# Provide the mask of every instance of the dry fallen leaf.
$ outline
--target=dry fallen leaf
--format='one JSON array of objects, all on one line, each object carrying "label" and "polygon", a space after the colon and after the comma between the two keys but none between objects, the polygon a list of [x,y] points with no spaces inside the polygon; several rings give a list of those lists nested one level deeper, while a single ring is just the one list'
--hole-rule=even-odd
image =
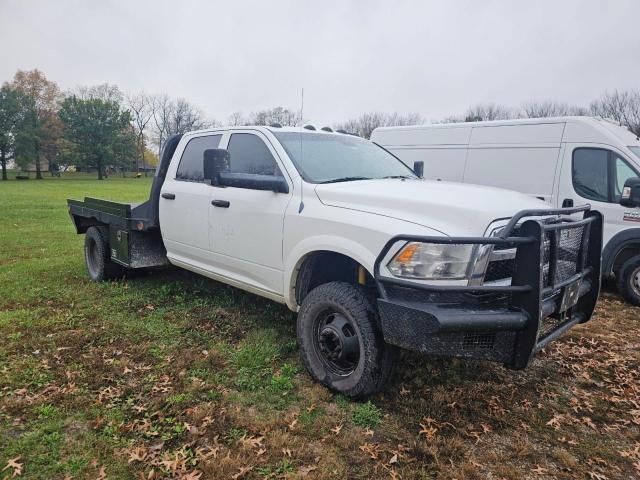
[{"label": "dry fallen leaf", "polygon": [[300,477],[304,477],[308,476],[310,472],[317,470],[317,467],[312,465],[313,466],[303,466],[298,469],[298,474],[299,472]]},{"label": "dry fallen leaf", "polygon": [[129,455],[130,455],[128,461],[129,464],[135,461],[142,461],[146,458],[147,454],[146,449],[143,447],[137,447],[132,449]]},{"label": "dry fallen leaf", "polygon": [[539,465],[536,465],[536,468],[535,468],[531,470],[532,472],[537,474],[538,475],[542,475],[547,473],[547,469],[544,468]]},{"label": "dry fallen leaf", "polygon": [[343,427],[343,424],[338,424],[340,425],[337,425],[333,428],[331,430],[334,434],[338,435],[341,431]]},{"label": "dry fallen leaf", "polygon": [[231,478],[234,480],[237,480],[241,478],[254,468],[253,466],[248,466],[250,467],[242,467],[240,468],[238,473],[234,474]]},{"label": "dry fallen leaf", "polygon": [[23,469],[23,464],[18,461],[21,459],[21,455],[16,457],[8,460],[8,461],[6,465],[2,470],[3,471],[10,469],[12,469],[12,477],[16,477],[22,475]]},{"label": "dry fallen leaf", "polygon": [[180,479],[181,480],[198,480],[202,477],[203,472],[197,470],[193,470],[193,471],[187,473],[179,477]]},{"label": "dry fallen leaf", "polygon": [[103,466],[101,466],[99,470],[98,475],[96,478],[96,480],[106,480],[107,477],[106,472],[106,468]]}]

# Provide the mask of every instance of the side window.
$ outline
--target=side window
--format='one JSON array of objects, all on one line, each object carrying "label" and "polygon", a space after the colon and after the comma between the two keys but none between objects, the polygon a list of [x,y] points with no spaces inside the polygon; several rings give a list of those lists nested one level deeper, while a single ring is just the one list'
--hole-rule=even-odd
[{"label": "side window", "polygon": [[230,155],[230,173],[257,174],[275,176],[283,176],[273,156],[264,142],[257,135],[243,133],[231,134],[227,149]]},{"label": "side window", "polygon": [[607,202],[609,198],[608,193],[608,151],[603,149],[587,148],[579,148],[574,150],[573,154],[572,169],[572,179],[575,192],[584,198],[603,202]]},{"label": "side window", "polygon": [[617,204],[620,200],[622,190],[627,179],[631,178],[638,177],[638,173],[634,171],[632,167],[623,159],[617,155],[614,154],[614,170],[615,174],[613,188],[614,186],[614,193],[613,198]]},{"label": "side window", "polygon": [[223,135],[219,134],[193,138],[187,144],[181,158],[176,175],[176,179],[181,180],[200,182],[204,181],[203,162],[204,150],[217,148]]}]

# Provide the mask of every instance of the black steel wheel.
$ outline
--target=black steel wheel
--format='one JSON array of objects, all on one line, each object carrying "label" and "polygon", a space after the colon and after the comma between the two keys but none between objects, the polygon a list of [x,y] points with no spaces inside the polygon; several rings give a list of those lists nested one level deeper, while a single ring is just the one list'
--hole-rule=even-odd
[{"label": "black steel wheel", "polygon": [[397,348],[384,343],[380,330],[377,311],[374,302],[360,286],[342,282],[331,282],[317,287],[306,296],[299,311],[297,323],[297,333],[302,361],[313,378],[333,390],[353,398],[364,398],[380,390],[390,378],[397,354]]},{"label": "black steel wheel", "polygon": [[631,258],[624,263],[617,274],[617,286],[619,291],[627,301],[635,305],[640,305],[640,254]]},{"label": "black steel wheel", "polygon": [[90,279],[94,281],[102,281],[114,278],[123,275],[124,271],[122,267],[110,261],[109,250],[106,228],[102,227],[90,227],[85,234],[84,250],[85,254],[85,263]]},{"label": "black steel wheel", "polygon": [[360,356],[360,343],[356,328],[345,316],[331,308],[316,317],[314,321],[315,339],[314,346],[316,353],[330,371],[337,375],[346,376],[354,372],[359,362]]}]

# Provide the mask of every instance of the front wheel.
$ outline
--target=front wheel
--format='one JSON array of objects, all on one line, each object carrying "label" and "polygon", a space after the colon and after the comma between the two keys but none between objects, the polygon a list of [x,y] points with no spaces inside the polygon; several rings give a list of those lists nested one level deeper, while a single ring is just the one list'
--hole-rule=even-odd
[{"label": "front wheel", "polygon": [[624,263],[617,274],[617,286],[619,291],[627,301],[635,305],[640,305],[640,254],[631,258]]},{"label": "front wheel", "polygon": [[297,324],[297,334],[302,360],[312,377],[332,390],[353,398],[364,398],[382,389],[390,377],[397,357],[397,348],[385,343],[380,332],[377,310],[372,300],[361,287],[343,282],[331,282],[317,287],[305,297],[298,315]]}]

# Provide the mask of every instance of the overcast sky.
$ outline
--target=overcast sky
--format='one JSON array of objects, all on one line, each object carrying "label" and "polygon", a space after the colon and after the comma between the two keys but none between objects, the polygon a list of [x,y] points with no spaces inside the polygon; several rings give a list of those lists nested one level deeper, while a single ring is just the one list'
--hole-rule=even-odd
[{"label": "overcast sky", "polygon": [[213,118],[223,121],[234,111],[250,112],[278,105],[299,109],[301,87],[305,92],[305,118],[319,124],[334,123],[366,111],[418,112],[430,121],[464,112],[469,105],[481,102],[496,102],[514,106],[526,101],[552,99],[584,105],[607,89],[640,88],[640,0],[560,1],[277,1],[138,1],[128,0],[70,1],[0,0],[0,82],[11,79],[17,69],[40,69],[64,89],[107,82],[116,84],[126,91],[164,92],[189,99]]}]

